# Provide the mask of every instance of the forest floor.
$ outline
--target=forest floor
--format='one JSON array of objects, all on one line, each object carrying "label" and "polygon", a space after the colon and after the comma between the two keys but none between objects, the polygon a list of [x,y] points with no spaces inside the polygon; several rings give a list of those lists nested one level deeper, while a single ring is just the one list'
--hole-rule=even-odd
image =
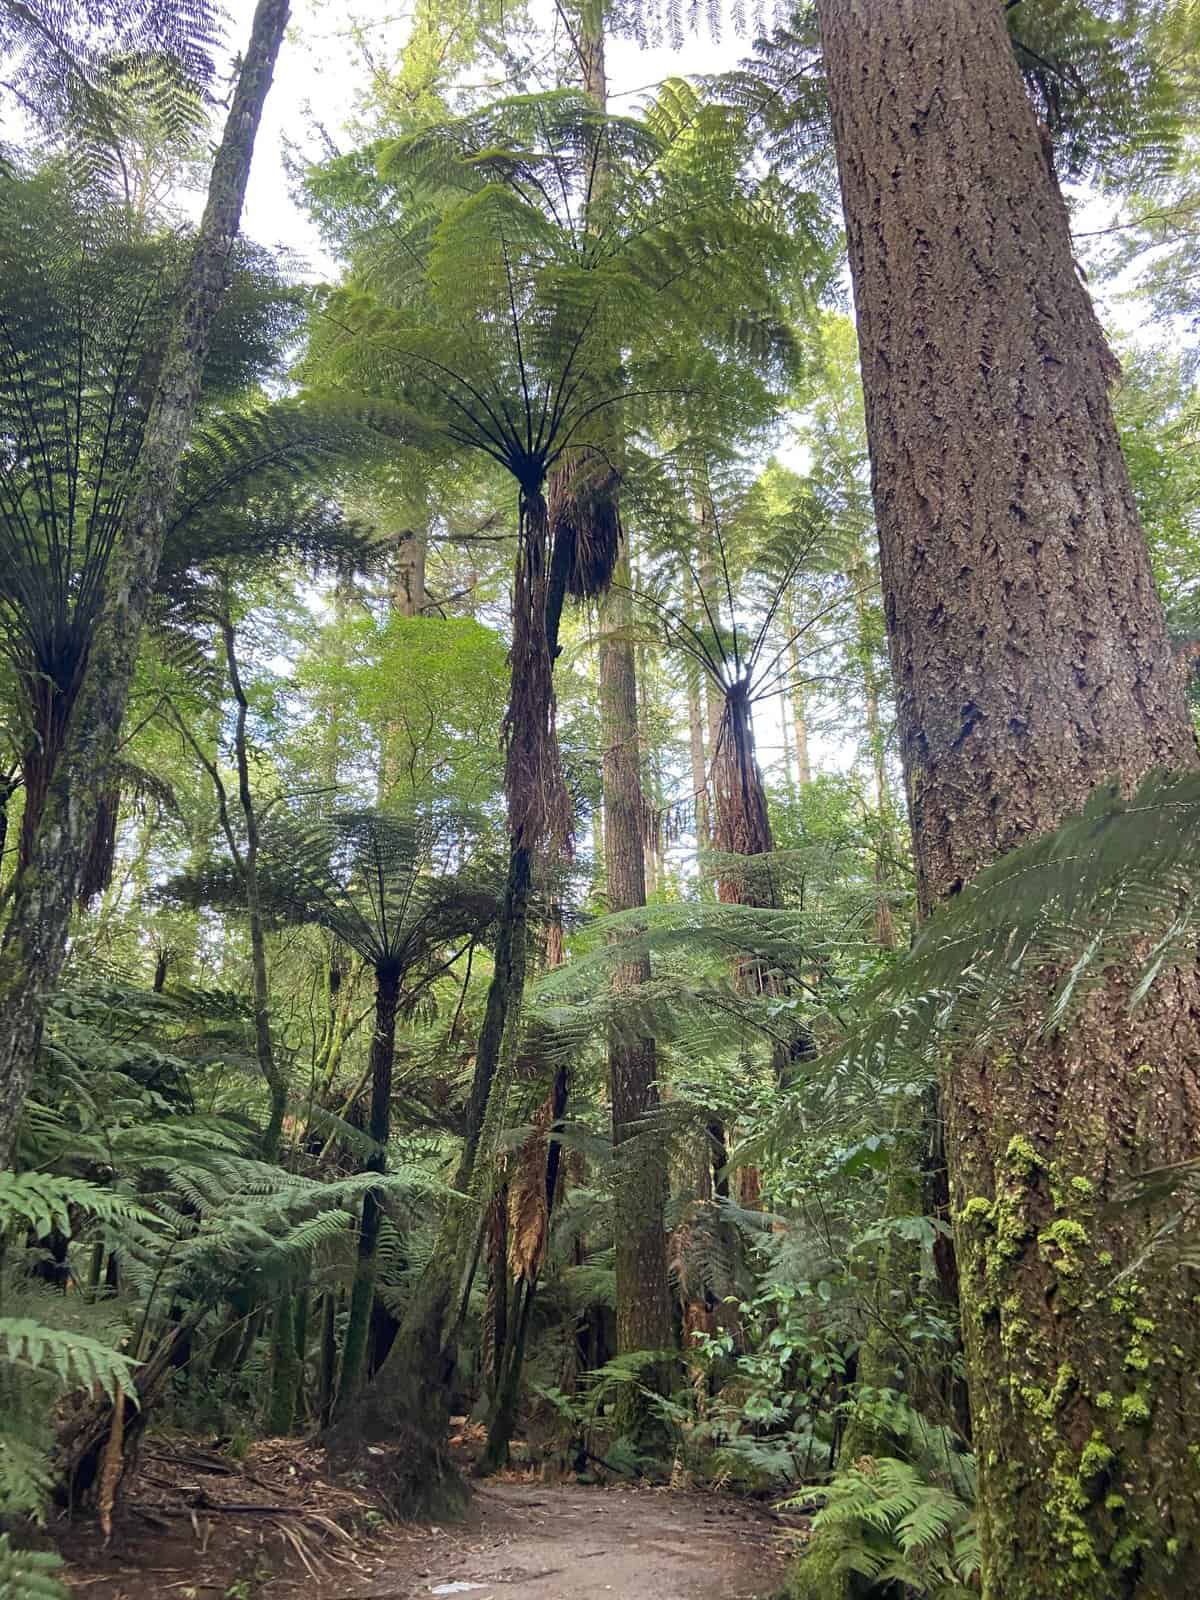
[{"label": "forest floor", "polygon": [[644,1486],[596,1486],[544,1481],[516,1471],[477,1485],[465,1520],[452,1525],[391,1524],[372,1514],[367,1502],[325,1478],[319,1453],[294,1441],[268,1441],[239,1463],[179,1440],[143,1458],[108,1547],[91,1521],[81,1519],[55,1539],[68,1562],[64,1577],[76,1600],[423,1600],[424,1596],[462,1596],[464,1600],[771,1600],[781,1592],[784,1568],[804,1526],[750,1501],[718,1492]]}]

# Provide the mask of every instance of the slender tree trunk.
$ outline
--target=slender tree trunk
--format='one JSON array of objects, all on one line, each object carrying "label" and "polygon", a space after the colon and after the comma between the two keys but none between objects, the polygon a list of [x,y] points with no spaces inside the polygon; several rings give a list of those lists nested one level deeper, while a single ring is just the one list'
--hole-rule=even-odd
[{"label": "slender tree trunk", "polygon": [[296,1411],[297,1396],[300,1385],[301,1356],[297,1346],[296,1297],[281,1288],[275,1300],[272,1315],[270,1384],[264,1421],[266,1432],[273,1436],[285,1436],[292,1432]]},{"label": "slender tree trunk", "polygon": [[[668,1349],[673,1340],[664,1215],[668,1189],[665,1149],[643,1138],[635,1153],[621,1149],[638,1134],[643,1119],[659,1105],[655,1041],[612,1036],[609,1043],[609,1081],[614,1151],[622,1170],[615,1197],[617,1351]],[[599,688],[605,828],[606,905],[612,912],[646,905],[646,867],[642,822],[643,812],[635,651],[628,635],[632,620],[630,559],[627,546],[619,552],[611,586],[601,602]],[[579,53],[584,89],[602,111],[608,108],[603,14],[580,14]],[[613,975],[615,989],[635,990],[651,977],[649,960],[643,955],[622,964]],[[646,1435],[649,1420],[629,1385],[629,1403],[620,1421],[625,1432]]]},{"label": "slender tree trunk", "polygon": [[268,1123],[262,1138],[262,1158],[272,1162],[278,1154],[287,1102],[287,1080],[275,1059],[270,1019],[270,999],[265,938],[258,872],[260,841],[257,813],[251,789],[247,737],[248,701],[240,675],[234,626],[227,613],[221,624],[227,667],[236,706],[234,741],[240,803],[247,840],[241,861],[251,942],[256,1052],[258,1063],[269,1090],[270,1104]]},{"label": "slender tree trunk", "polygon": [[30,860],[15,885],[0,958],[0,1167],[7,1165],[36,1059],[46,1007],[62,969],[72,906],[101,799],[107,791],[146,613],[153,593],[180,462],[193,426],[213,321],[225,293],[256,134],[288,17],[288,0],[259,0],[220,147],[214,159],[205,211],[149,415],[136,480],[115,551],[79,697],[73,710],[63,753],[48,790]]},{"label": "slender tree trunk", "polygon": [[[521,489],[522,537],[514,587],[514,629],[505,780],[510,838],[509,870],[497,931],[494,964],[467,1108],[465,1138],[455,1188],[471,1191],[481,1147],[486,1149],[490,1118],[500,1110],[495,1089],[506,1051],[515,1043],[525,982],[526,940],[534,847],[547,838],[556,839],[565,832],[567,799],[561,776],[554,725],[553,670],[566,576],[550,561],[548,513],[542,486]],[[369,1403],[345,1414],[332,1442],[338,1450],[359,1446],[369,1438],[387,1438],[395,1447],[388,1467],[393,1503],[410,1511],[455,1512],[466,1498],[465,1486],[445,1447],[450,1388],[457,1365],[456,1343],[478,1257],[479,1232],[474,1215],[460,1208],[448,1215],[440,1231],[438,1247],[408,1306],[392,1353],[378,1372]]]},{"label": "slender tree trunk", "polygon": [[[818,0],[855,293],[888,629],[923,911],[955,892],[997,855],[1059,822],[1104,781],[1129,789],[1152,767],[1194,765],[1196,748],[1107,398],[1113,363],[1073,261],[1067,216],[1010,48],[998,0]],[[1133,1017],[1120,973],[1053,1042],[1041,1038],[1032,1013],[1003,1050],[965,1054],[952,1065],[944,1097],[969,1390],[980,1473],[984,1595],[990,1600],[1043,1600],[1049,1592],[1098,1600],[1168,1600],[1200,1582],[1197,1506],[1200,1502],[1200,1327],[1186,1274],[1142,1270],[1123,1278],[1145,1240],[1149,1218],[1108,1204],[1129,1175],[1200,1153],[1200,985],[1189,971],[1166,979]]]},{"label": "slender tree trunk", "polygon": [[[803,682],[798,641],[793,636],[789,648],[790,663],[793,676],[791,698],[796,754],[798,786],[802,789],[811,783],[812,777],[805,690]],[[793,610],[793,631],[795,626]]]},{"label": "slender tree trunk", "polygon": [[[614,1034],[609,1045],[609,1078],[614,1147],[621,1170],[615,1193],[617,1334],[619,1352],[667,1348],[672,1342],[664,1215],[667,1192],[665,1152],[642,1137],[635,1153],[621,1151],[659,1104],[655,1043],[649,1038],[633,1040]],[[646,888],[641,816],[642,801],[639,772],[637,700],[633,647],[626,636],[631,622],[627,555],[621,555],[614,587],[604,599],[601,627],[600,684],[602,775],[606,815],[605,849],[608,910],[621,911],[646,905]],[[643,955],[624,961],[614,974],[614,988],[632,991],[651,979],[649,959]]]},{"label": "slender tree trunk", "polygon": [[892,821],[890,792],[887,778],[883,727],[880,712],[880,691],[867,608],[866,592],[872,577],[865,559],[856,564],[851,573],[855,594],[855,608],[867,735],[875,794],[877,834],[874,867],[875,878],[879,893],[876,903],[876,939],[883,948],[895,949],[897,942],[888,884],[888,863],[895,853],[895,839]]},{"label": "slender tree trunk", "polygon": [[[344,1411],[360,1390],[365,1375],[368,1338],[375,1284],[377,1247],[382,1218],[382,1195],[372,1188],[363,1195],[357,1263],[344,1348],[338,1400],[339,1411]],[[376,1146],[368,1159],[365,1170],[381,1174],[386,1171],[386,1147],[390,1132],[391,1089],[395,1051],[395,1028],[400,989],[400,971],[384,964],[376,971],[376,1017],[371,1049],[371,1102],[369,1133]]]},{"label": "slender tree trunk", "polygon": [[400,616],[415,617],[423,615],[427,600],[425,581],[427,541],[424,528],[405,533],[398,542],[392,590],[393,605]]},{"label": "slender tree trunk", "polygon": [[540,1148],[542,1200],[540,1236],[532,1249],[528,1240],[515,1240],[531,1255],[516,1276],[506,1335],[498,1364],[495,1397],[486,1446],[477,1468],[478,1476],[490,1475],[508,1464],[509,1448],[516,1425],[521,1383],[529,1328],[558,1193],[562,1151],[561,1132],[569,1094],[570,1076],[567,1067],[559,1066],[546,1106],[546,1139]]},{"label": "slender tree trunk", "polygon": [[[711,824],[709,812],[707,761],[706,755],[702,673],[699,663],[689,654],[686,659],[686,679],[691,780],[695,799],[695,826],[697,849],[703,851],[711,846]],[[689,607],[689,621],[693,627],[698,626],[695,605]],[[692,586],[688,580],[689,596]]]},{"label": "slender tree trunk", "polygon": [[[390,599],[393,611],[401,617],[410,618],[423,616],[428,599],[425,585],[427,542],[426,530],[422,527],[403,533],[398,539],[391,580]],[[377,790],[378,803],[385,804],[403,776],[403,764],[400,758],[402,747],[403,723],[388,719],[381,728]]]}]

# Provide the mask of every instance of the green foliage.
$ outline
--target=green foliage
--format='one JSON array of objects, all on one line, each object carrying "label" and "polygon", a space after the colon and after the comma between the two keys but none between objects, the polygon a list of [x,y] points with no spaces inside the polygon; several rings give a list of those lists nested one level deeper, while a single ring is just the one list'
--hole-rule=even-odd
[{"label": "green foliage", "polygon": [[856,1574],[865,1579],[867,1594],[912,1593],[933,1600],[967,1600],[977,1592],[973,1582],[979,1568],[978,1540],[970,1505],[949,1489],[928,1480],[908,1462],[884,1457],[868,1458],[837,1474],[828,1487],[824,1506],[814,1519],[812,1553],[802,1559],[821,1561],[828,1571]]},{"label": "green foliage", "polygon": [[703,104],[683,84],[671,84],[640,121],[601,115],[586,96],[570,91],[510,98],[484,110],[381,145],[374,152],[378,183],[365,182],[348,217],[356,276],[331,298],[316,329],[309,369],[315,379],[387,395],[433,443],[481,451],[534,490],[565,450],[584,451],[608,436],[618,403],[626,432],[670,418],[698,425],[719,391],[728,428],[734,378],[716,357],[718,348],[753,351],[759,376],[744,367],[736,374],[748,416],[762,411],[761,377],[791,360],[792,342],[780,313],[777,285],[805,242],[791,236],[797,218],[748,191],[740,171],[746,154],[736,119]]},{"label": "green foliage", "polygon": [[7,1232],[19,1223],[28,1225],[40,1234],[56,1229],[69,1236],[73,1227],[73,1217],[80,1208],[93,1219],[112,1222],[121,1219],[148,1220],[146,1213],[129,1201],[88,1181],[35,1172],[18,1173],[4,1172],[0,1174],[0,1232]]},{"label": "green foliage", "polygon": [[111,1396],[119,1386],[131,1393],[135,1387],[132,1365],[128,1359],[97,1341],[77,1333],[65,1333],[27,1318],[0,1317],[0,1360],[13,1367],[47,1371],[55,1373],[64,1391],[76,1385],[97,1385]]},{"label": "green foliage", "polygon": [[[328,929],[378,969],[388,969],[403,978],[453,943],[468,943],[482,934],[496,914],[496,895],[483,876],[430,874],[429,866],[439,864],[439,850],[461,850],[465,840],[451,831],[444,817],[436,826],[412,813],[407,816],[369,811],[345,811],[323,818],[293,818],[277,813],[263,829],[260,890],[264,910],[282,923],[312,923]],[[239,873],[220,865],[173,881],[166,892],[192,904],[239,908],[244,897]]]},{"label": "green foliage", "polygon": [[13,1547],[8,1533],[0,1533],[0,1596],[5,1600],[63,1600],[69,1591],[53,1576],[63,1567],[61,1557],[51,1553],[20,1550]]}]

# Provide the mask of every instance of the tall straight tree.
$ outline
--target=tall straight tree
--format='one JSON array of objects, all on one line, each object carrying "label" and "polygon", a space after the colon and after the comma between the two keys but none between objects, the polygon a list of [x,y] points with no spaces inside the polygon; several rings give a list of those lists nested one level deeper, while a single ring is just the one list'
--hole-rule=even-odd
[{"label": "tall straight tree", "polygon": [[[600,598],[599,691],[602,756],[602,793],[605,814],[604,857],[609,912],[629,910],[647,904],[635,646],[631,637],[630,553],[623,544],[617,559],[614,585]],[[626,1147],[616,1192],[615,1242],[617,1344],[619,1353],[666,1349],[673,1343],[665,1216],[668,1186],[665,1150],[639,1139],[635,1153]],[[637,1135],[641,1121],[659,1106],[656,1041],[648,1037],[626,1038],[615,1033],[608,1043],[613,1148],[622,1162],[622,1147]],[[603,17],[591,18],[581,10],[577,47],[586,92],[603,111],[608,106]],[[614,973],[614,986],[626,990],[636,989],[651,978],[649,957],[643,952],[623,964]],[[626,1404],[622,1426],[638,1433],[647,1419],[632,1403]],[[610,490],[609,518],[617,521],[615,490]],[[637,1391],[627,1385],[630,1402]]]},{"label": "tall straight tree", "polygon": [[138,466],[78,698],[29,859],[12,885],[10,913],[0,953],[0,1167],[7,1165],[33,1070],[46,1006],[63,965],[71,911],[99,807],[107,791],[143,627],[153,593],[182,460],[194,422],[213,322],[226,290],[257,131],[288,17],[288,0],[259,0],[222,138],[213,162],[206,206],[196,241],[192,263],[160,368]]},{"label": "tall straight tree", "polygon": [[[1073,259],[1068,220],[1044,137],[1020,79],[999,0],[817,0],[854,285],[889,639],[923,913],[959,890],[990,860],[1077,810],[1097,783],[1129,787],[1156,765],[1194,766],[1196,747],[1107,398],[1115,367]],[[1108,1600],[1166,1600],[1200,1580],[1197,1534],[1200,1323],[1183,1275],[1119,1274],[1134,1262],[1146,1218],[1108,1205],[1131,1172],[1194,1157],[1200,1147],[1200,984],[1192,971],[1166,978],[1135,1014],[1119,972],[1071,1028],[1049,1038],[1031,1019],[1002,1052],[968,1052],[952,1063],[944,1095],[970,1396],[980,1468],[984,1595],[994,1600],[1040,1600],[1049,1593]]]}]

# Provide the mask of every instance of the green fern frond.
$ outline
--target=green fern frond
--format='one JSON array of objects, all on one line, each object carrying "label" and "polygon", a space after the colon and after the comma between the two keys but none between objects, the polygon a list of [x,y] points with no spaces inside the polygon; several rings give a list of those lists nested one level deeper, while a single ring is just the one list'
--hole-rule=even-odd
[{"label": "green fern frond", "polygon": [[68,1590],[53,1576],[63,1568],[62,1558],[55,1553],[20,1550],[13,1547],[9,1533],[0,1533],[0,1600],[67,1600]]},{"label": "green fern frond", "polygon": [[69,1237],[75,1230],[76,1220],[72,1214],[73,1208],[91,1220],[103,1222],[134,1220],[149,1222],[150,1214],[131,1200],[89,1181],[35,1172],[0,1172],[0,1234],[16,1226],[33,1228],[40,1235],[56,1229]]},{"label": "green fern frond", "polygon": [[46,1452],[8,1429],[0,1429],[0,1517],[31,1517],[40,1522],[53,1487],[53,1475]]},{"label": "green fern frond", "polygon": [[65,1387],[98,1385],[111,1397],[119,1386],[132,1396],[136,1393],[136,1363],[99,1341],[76,1331],[64,1332],[29,1318],[0,1318],[0,1358],[9,1364],[39,1371],[53,1372]]}]

